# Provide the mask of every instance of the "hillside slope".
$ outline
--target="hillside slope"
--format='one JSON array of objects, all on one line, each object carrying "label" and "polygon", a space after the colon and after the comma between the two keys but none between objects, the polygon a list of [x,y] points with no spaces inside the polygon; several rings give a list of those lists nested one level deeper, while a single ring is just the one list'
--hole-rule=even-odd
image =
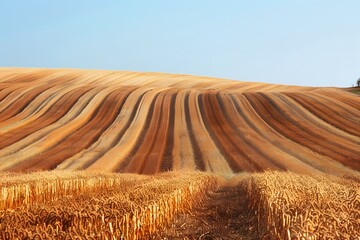
[{"label": "hillside slope", "polygon": [[313,88],[233,81],[213,78],[155,73],[143,73],[119,71],[76,70],[64,69],[30,69],[0,68],[0,171],[28,171],[58,169],[77,170],[93,170],[150,174],[164,171],[184,169],[208,171],[220,174],[228,174],[244,171],[254,172],[268,170],[288,170],[300,173],[320,172],[342,174],[360,170],[360,99],[358,95],[334,88]]}]

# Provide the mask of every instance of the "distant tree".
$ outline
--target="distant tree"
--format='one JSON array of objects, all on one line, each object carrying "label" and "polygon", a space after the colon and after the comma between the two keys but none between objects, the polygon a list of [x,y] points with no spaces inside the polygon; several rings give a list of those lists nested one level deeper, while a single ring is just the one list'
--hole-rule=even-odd
[{"label": "distant tree", "polygon": [[357,81],[357,87],[360,87],[360,77]]}]

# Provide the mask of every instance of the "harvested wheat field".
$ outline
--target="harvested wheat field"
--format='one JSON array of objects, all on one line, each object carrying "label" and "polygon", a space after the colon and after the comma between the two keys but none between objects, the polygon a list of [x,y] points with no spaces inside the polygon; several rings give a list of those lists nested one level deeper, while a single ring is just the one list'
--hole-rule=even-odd
[{"label": "harvested wheat field", "polygon": [[0,239],[226,239],[360,239],[360,95],[346,89],[291,86],[236,81],[186,75],[89,70],[0,68]]}]

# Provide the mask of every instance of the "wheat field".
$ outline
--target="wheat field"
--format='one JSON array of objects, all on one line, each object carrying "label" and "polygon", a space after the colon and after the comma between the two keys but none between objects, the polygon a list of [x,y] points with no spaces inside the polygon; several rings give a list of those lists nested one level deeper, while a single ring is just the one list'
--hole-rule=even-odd
[{"label": "wheat field", "polygon": [[[181,171],[149,176],[131,174],[72,172],[54,171],[56,172],[39,172],[28,174],[4,174],[1,183],[0,238],[5,239],[49,239],[53,238],[72,239],[132,239],[171,238],[182,239],[186,237],[179,234],[186,231],[174,231],[174,225],[178,217],[185,214],[195,216],[196,223],[198,209],[215,201],[208,195],[228,187],[232,191],[242,191],[234,197],[246,199],[246,206],[241,206],[245,216],[253,220],[248,229],[242,229],[234,235],[239,239],[251,235],[257,238],[280,239],[356,239],[360,237],[360,176],[346,176],[342,178],[326,175],[309,176],[286,172],[240,173],[228,179],[210,173]],[[224,205],[228,204],[225,198],[219,198],[217,204]],[[209,227],[213,234],[219,230]],[[205,223],[209,218],[203,218]],[[188,225],[194,220],[188,220]]]},{"label": "wheat field", "polygon": [[0,68],[0,239],[266,239],[360,239],[360,96],[346,89],[292,86],[235,81],[205,77],[159,73],[143,73],[123,71],[60,69]]}]

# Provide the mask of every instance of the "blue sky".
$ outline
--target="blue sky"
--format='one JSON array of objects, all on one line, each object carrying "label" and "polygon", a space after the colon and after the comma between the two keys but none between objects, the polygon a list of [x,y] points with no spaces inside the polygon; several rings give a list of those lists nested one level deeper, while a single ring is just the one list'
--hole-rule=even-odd
[{"label": "blue sky", "polygon": [[21,67],[76,68],[164,72],[210,76],[241,80],[313,86],[330,86],[349,87],[360,77],[360,0],[335,1],[331,0],[253,0],[149,0],[107,1],[63,0],[59,1],[39,0],[0,0],[0,66]]}]

